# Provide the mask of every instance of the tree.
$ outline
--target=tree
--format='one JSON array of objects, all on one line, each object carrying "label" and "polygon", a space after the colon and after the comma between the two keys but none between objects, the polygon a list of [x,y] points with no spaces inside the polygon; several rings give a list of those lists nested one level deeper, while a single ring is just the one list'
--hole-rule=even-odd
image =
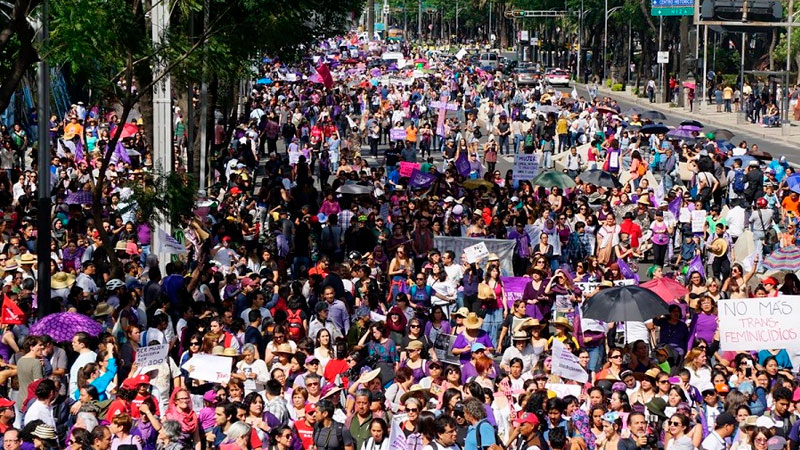
[{"label": "tree", "polygon": [[0,112],[5,111],[13,94],[16,90],[22,78],[28,69],[39,60],[39,55],[34,45],[35,31],[30,21],[33,11],[39,7],[41,0],[16,0],[9,12],[6,2],[0,4],[0,17],[5,20],[0,31],[0,54],[7,63],[0,66]]},{"label": "tree", "polygon": [[[793,56],[795,67],[800,68],[800,28],[792,28],[790,56],[791,54]],[[775,46],[775,58],[779,67],[785,68],[785,62],[787,53],[787,39],[788,35],[785,33],[781,35],[779,43]],[[800,69],[797,69],[798,73],[796,83],[800,83]]]}]

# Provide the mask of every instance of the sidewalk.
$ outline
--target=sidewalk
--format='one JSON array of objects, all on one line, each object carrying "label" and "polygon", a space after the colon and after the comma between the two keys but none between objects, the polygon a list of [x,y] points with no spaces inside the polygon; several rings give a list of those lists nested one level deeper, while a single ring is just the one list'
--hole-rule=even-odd
[{"label": "sidewalk", "polygon": [[[628,86],[625,92],[613,91],[609,88],[602,86],[597,90],[600,95],[608,96],[622,102],[632,103],[646,110],[654,110],[673,115],[683,119],[692,119],[697,120],[706,125],[706,129],[721,128],[726,128],[737,133],[738,138],[749,136],[766,139],[773,142],[800,147],[800,123],[794,121],[790,127],[774,128],[767,128],[744,121],[744,115],[740,113],[732,113],[716,112],[716,105],[699,105],[699,101],[695,100],[694,111],[690,112],[687,107],[672,107],[667,103],[650,103],[647,98],[639,98],[632,93],[633,86]],[[587,85],[576,83],[581,88],[586,89]]]}]

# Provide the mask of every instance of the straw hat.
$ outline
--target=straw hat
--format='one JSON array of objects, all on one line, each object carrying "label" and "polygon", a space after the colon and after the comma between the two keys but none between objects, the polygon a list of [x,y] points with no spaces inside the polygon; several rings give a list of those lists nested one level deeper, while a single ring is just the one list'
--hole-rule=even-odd
[{"label": "straw hat", "polygon": [[34,255],[30,253],[26,253],[16,258],[20,265],[33,264],[37,262],[37,257]]},{"label": "straw hat", "polygon": [[281,343],[283,344],[278,345],[275,352],[277,354],[283,353],[284,354],[292,355],[295,353],[292,349],[290,344],[286,343]]},{"label": "straw hat", "polygon": [[342,387],[336,386],[332,384],[327,384],[326,387],[331,386],[333,386],[329,389],[327,389],[323,388],[323,394],[321,398],[324,399],[332,397],[336,394],[342,391]]},{"label": "straw hat", "polygon": [[71,288],[75,281],[75,276],[71,274],[64,272],[57,272],[51,276],[51,289],[60,289]]},{"label": "straw hat", "polygon": [[236,357],[240,356],[236,349],[232,348],[233,347],[228,347],[223,350],[222,356],[232,357]]},{"label": "straw hat", "polygon": [[638,373],[638,372],[633,375],[640,380],[645,379],[649,379],[649,381],[654,382],[657,378],[661,371],[658,367],[653,367],[642,373]]},{"label": "straw hat", "polygon": [[538,321],[540,320],[533,318],[527,318],[521,322],[515,327],[514,332],[521,330],[524,330],[536,328],[542,328],[546,325]]},{"label": "straw hat", "polygon": [[466,307],[462,307],[453,313],[453,317],[454,317],[461,316],[459,317],[465,318],[469,315],[469,311]]},{"label": "straw hat", "polygon": [[400,403],[403,404],[410,398],[416,398],[420,400],[423,405],[431,398],[430,390],[421,386],[417,384],[412,386],[409,390],[402,395],[400,399]]},{"label": "straw hat", "polygon": [[224,353],[224,347],[220,345],[217,345],[212,348],[211,354],[217,356],[222,356]]},{"label": "straw hat", "polygon": [[498,261],[499,261],[499,256],[495,253],[490,253],[488,257],[488,258],[487,262]]},{"label": "straw hat", "polygon": [[105,302],[102,302],[97,305],[93,314],[93,317],[97,318],[98,317],[102,317],[111,315],[113,313],[114,309],[112,306]]},{"label": "straw hat", "polygon": [[477,316],[477,314],[473,312],[469,312],[464,320],[464,324],[467,330],[479,329],[483,323],[483,319]]},{"label": "straw hat", "polygon": [[565,328],[570,332],[574,331],[573,330],[573,327],[569,320],[565,317],[557,317],[553,322],[553,326],[561,326]]},{"label": "straw hat", "polygon": [[723,238],[716,238],[709,246],[709,250],[714,256],[720,257],[726,254],[728,249],[728,242]]},{"label": "straw hat", "polygon": [[363,373],[361,375],[356,382],[356,384],[361,384],[363,385],[368,383],[380,375],[381,369],[377,367],[376,369],[370,370]]},{"label": "straw hat", "polygon": [[19,266],[16,260],[12,258],[7,260],[6,261],[4,268],[5,271],[8,272],[16,271],[17,270]]},{"label": "straw hat", "polygon": [[408,344],[405,349],[408,350],[422,350],[424,346],[422,342],[418,340],[413,340],[408,343]]},{"label": "straw hat", "polygon": [[114,250],[117,251],[127,251],[127,244],[125,241],[119,240],[115,245]]},{"label": "straw hat", "polygon": [[526,331],[519,329],[515,331],[514,332],[512,336],[512,340],[517,340],[526,341],[530,339],[530,336]]},{"label": "straw hat", "polygon": [[57,436],[53,427],[49,425],[45,424],[41,424],[36,426],[35,430],[30,434],[33,436],[40,439],[45,440],[56,440]]}]

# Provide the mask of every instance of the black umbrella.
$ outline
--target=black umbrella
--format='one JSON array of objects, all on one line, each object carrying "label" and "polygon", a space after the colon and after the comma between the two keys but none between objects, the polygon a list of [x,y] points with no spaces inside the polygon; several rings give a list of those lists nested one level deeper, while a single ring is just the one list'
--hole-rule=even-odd
[{"label": "black umbrella", "polygon": [[735,134],[729,130],[727,129],[716,129],[710,132],[714,135],[714,139],[717,140],[723,140],[730,141]]},{"label": "black umbrella", "polygon": [[665,134],[669,132],[670,128],[664,125],[660,124],[649,124],[651,125],[646,125],[641,128],[640,132],[644,134]]},{"label": "black umbrella", "polygon": [[597,169],[590,169],[580,174],[578,178],[582,181],[595,186],[600,186],[610,188],[619,188],[623,186],[617,178],[617,177],[608,172]]},{"label": "black umbrella", "polygon": [[631,116],[640,114],[644,111],[639,108],[633,107],[622,112],[621,115],[627,117],[631,117]]},{"label": "black umbrella", "polygon": [[645,119],[656,120],[666,120],[667,118],[664,114],[658,111],[652,110],[648,111],[643,112],[640,116]]},{"label": "black umbrella", "polygon": [[608,322],[636,321],[643,322],[659,316],[668,314],[668,305],[659,295],[648,289],[632,285],[608,288],[600,291],[589,299],[582,307],[583,317]]},{"label": "black umbrella", "polygon": [[703,128],[704,127],[702,123],[696,120],[685,120],[681,122],[680,123],[681,126],[695,126],[699,128]]}]

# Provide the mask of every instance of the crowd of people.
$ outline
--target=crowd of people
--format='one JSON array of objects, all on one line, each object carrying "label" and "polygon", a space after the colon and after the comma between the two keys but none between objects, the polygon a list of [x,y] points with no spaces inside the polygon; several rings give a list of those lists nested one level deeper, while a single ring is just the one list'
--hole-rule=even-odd
[{"label": "crowd of people", "polygon": [[[265,57],[239,122],[214,163],[214,185],[202,190],[177,236],[187,251],[164,262],[150,243],[154,225],[137,212],[132,186],[153,163],[146,137],[132,132],[108,172],[106,216],[97,224],[84,197],[97,183],[98,161],[118,118],[78,104],[62,121],[52,120],[53,230],[50,261],[36,260],[36,177],[24,141],[3,135],[3,151],[15,152],[0,185],[0,253],[4,298],[0,344],[0,428],[4,449],[132,450],[201,448],[303,450],[646,450],[793,450],[800,444],[800,385],[796,375],[800,353],[781,348],[736,352],[720,348],[717,302],[723,299],[798,295],[800,283],[792,271],[767,272],[770,254],[794,251],[800,204],[792,166],[743,141],[736,145],[693,122],[678,139],[648,111],[623,110],[613,99],[549,87],[544,81],[521,87],[509,76],[484,70],[469,58],[404,45],[363,42],[354,34],[320,42],[304,67]],[[678,286],[666,296],[668,314],[644,321],[606,322],[581,316],[582,307],[607,288],[651,280]],[[43,332],[37,316],[37,264],[50,264],[52,308],[67,315],[51,332]],[[466,236],[480,242],[513,242],[513,252],[472,259],[449,245]],[[576,358],[585,376],[570,378],[552,368],[562,346]],[[535,155],[541,177],[519,180],[509,168],[522,155]],[[166,357],[140,364],[154,345],[165,349]],[[177,115],[176,149],[184,145],[182,119]],[[105,246],[97,227],[111,235],[113,249]],[[197,367],[195,361],[214,361],[215,367]],[[512,293],[511,278],[525,283]]]}]

